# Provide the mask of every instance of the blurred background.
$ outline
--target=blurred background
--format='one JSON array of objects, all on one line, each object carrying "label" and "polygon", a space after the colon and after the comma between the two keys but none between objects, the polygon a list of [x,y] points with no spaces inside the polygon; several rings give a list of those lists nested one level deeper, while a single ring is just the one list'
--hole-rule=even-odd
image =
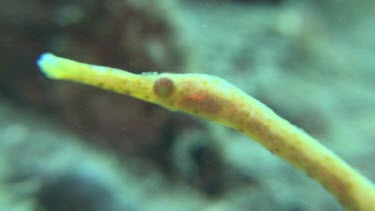
[{"label": "blurred background", "polygon": [[330,1],[314,0],[109,0],[105,1],[87,0],[0,0],[0,210],[25,211],[34,210],[51,211],[70,210],[109,211],[168,210],[215,211],[254,210],[309,211],[318,210],[335,211],[344,210],[331,195],[315,182],[240,133],[223,126],[136,100],[129,97],[70,82],[48,80],[39,71],[35,63],[41,53],[47,52],[83,62],[120,68],[136,73],[151,71],[184,73],[189,72],[206,73],[220,76],[266,104],[280,115],[318,139],[369,178],[375,182],[375,41],[375,1],[335,0]]}]

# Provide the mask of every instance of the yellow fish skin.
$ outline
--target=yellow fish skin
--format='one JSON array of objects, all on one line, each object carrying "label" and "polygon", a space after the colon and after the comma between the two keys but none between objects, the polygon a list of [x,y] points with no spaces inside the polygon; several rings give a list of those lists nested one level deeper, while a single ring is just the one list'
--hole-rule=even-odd
[{"label": "yellow fish skin", "polygon": [[86,64],[55,56],[49,53],[42,54],[37,63],[43,72],[48,78],[73,81],[90,85],[130,96],[159,105],[173,111],[180,111],[200,117],[218,122],[235,129],[245,134],[308,175],[320,183],[338,199],[348,210],[363,211],[375,210],[375,187],[370,181],[332,152],[306,133],[280,117],[265,105],[219,77],[203,74],[189,74],[155,73],[135,74],[122,70],[108,67]]}]

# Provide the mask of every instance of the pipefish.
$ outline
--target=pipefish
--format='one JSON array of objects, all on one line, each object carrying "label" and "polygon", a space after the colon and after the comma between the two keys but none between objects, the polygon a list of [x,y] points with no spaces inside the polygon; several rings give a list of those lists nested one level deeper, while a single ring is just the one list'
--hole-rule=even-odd
[{"label": "pipefish", "polygon": [[280,117],[262,103],[219,77],[203,74],[190,73],[182,74],[163,73],[141,74],[135,74],[119,69],[82,63],[59,57],[49,53],[41,54],[37,63],[47,77],[53,79],[74,81],[127,95],[152,103],[159,105],[172,111],[179,111],[214,121],[235,129],[245,134],[278,156],[282,158],[320,183],[338,199],[347,210],[364,211],[370,211],[375,210],[375,187],[371,182],[339,157],[305,132]]}]

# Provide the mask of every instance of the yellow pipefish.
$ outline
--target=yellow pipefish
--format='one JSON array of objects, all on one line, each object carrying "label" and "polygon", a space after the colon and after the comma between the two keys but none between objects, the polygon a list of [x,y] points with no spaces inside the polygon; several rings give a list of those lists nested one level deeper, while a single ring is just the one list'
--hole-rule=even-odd
[{"label": "yellow pipefish", "polygon": [[49,53],[45,53],[38,59],[38,64],[47,77],[54,79],[68,80],[87,84],[127,95],[156,104],[174,111],[176,110],[218,122],[240,131],[259,143],[275,154],[281,157],[319,182],[339,200],[348,210],[365,211],[375,210],[375,188],[372,183],[332,152],[320,144],[313,138],[277,115],[270,109],[263,104],[219,77],[202,74],[179,74],[163,73],[133,74],[122,70],[106,67],[86,64],[55,56]]}]

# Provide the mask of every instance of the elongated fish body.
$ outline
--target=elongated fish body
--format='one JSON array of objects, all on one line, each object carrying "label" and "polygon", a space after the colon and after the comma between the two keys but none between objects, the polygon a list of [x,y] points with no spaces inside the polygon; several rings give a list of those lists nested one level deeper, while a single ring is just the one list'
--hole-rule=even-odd
[{"label": "elongated fish body", "polygon": [[81,63],[46,53],[41,56],[37,63],[48,78],[73,81],[90,85],[130,96],[159,105],[173,111],[180,111],[218,122],[242,132],[291,164],[319,182],[337,198],[348,210],[367,211],[375,210],[375,188],[372,183],[347,164],[341,159],[310,136],[277,115],[265,105],[219,77],[202,74],[189,74],[155,73],[135,74],[118,69]]}]

